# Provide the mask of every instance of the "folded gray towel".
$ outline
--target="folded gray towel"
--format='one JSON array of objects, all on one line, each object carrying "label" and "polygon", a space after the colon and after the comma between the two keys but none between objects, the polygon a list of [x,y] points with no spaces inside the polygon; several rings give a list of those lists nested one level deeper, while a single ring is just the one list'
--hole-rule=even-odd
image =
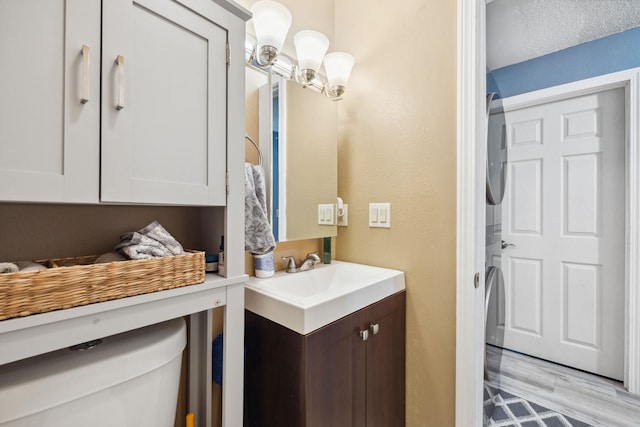
[{"label": "folded gray towel", "polygon": [[19,267],[15,264],[10,262],[1,262],[0,265],[0,274],[5,273],[11,273],[19,271]]},{"label": "folded gray towel", "polygon": [[182,246],[161,224],[154,220],[153,222],[140,230],[138,232],[159,242],[163,245],[170,250],[173,255],[185,254]]},{"label": "folded gray towel", "polygon": [[148,259],[158,257],[173,256],[172,252],[166,247],[158,241],[137,232],[129,232],[120,236],[121,242],[115,249],[123,253],[130,259]]},{"label": "folded gray towel", "polygon": [[156,221],[155,221],[135,232],[131,232],[125,233],[120,236],[120,243],[114,249],[132,259],[144,259],[177,255],[185,253],[181,244],[165,229]]},{"label": "folded gray towel", "polygon": [[245,163],[245,250],[249,251],[253,254],[263,254],[271,252],[276,246],[275,240],[269,220],[266,199],[266,190],[264,172],[262,166]]}]

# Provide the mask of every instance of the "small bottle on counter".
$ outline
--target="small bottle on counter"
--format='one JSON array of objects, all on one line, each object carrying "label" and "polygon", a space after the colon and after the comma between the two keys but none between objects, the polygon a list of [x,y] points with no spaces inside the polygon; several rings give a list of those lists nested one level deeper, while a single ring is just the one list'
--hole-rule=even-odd
[{"label": "small bottle on counter", "polygon": [[331,237],[326,237],[324,238],[323,239],[323,263],[326,264],[330,264],[331,262],[332,251],[331,248]]},{"label": "small bottle on counter", "polygon": [[226,272],[225,267],[225,263],[224,242],[224,236],[221,236],[220,253],[219,251],[218,260],[218,274],[224,276],[225,276]]}]

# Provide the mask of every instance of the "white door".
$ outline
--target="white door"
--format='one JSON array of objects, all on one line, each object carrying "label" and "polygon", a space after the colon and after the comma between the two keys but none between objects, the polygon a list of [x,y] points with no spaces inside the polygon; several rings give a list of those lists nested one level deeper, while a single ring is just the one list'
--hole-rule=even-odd
[{"label": "white door", "polygon": [[157,203],[187,205],[226,205],[226,142],[227,30],[210,21],[222,20],[225,16],[215,16],[215,9],[207,7],[207,1],[200,1],[204,10],[211,10],[212,16],[204,17],[177,1],[165,0],[110,0],[103,3],[103,24],[101,201],[113,202]]},{"label": "white door", "polygon": [[0,201],[81,202],[97,202],[99,180],[100,78],[100,0],[9,0],[0,2],[0,56],[2,63],[0,70]]},{"label": "white door", "polygon": [[624,89],[620,88],[508,112],[507,129],[509,174],[502,215],[504,241],[513,245],[503,249],[500,262],[504,273],[506,311],[498,326],[504,328],[504,347],[569,366],[621,380],[624,372],[623,342],[624,324],[625,161],[624,154],[625,126]]}]

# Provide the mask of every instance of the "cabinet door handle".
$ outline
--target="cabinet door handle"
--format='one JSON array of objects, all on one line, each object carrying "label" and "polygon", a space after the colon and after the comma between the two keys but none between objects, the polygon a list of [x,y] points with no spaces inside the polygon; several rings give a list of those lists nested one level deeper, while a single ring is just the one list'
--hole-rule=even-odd
[{"label": "cabinet door handle", "polygon": [[379,324],[371,324],[370,327],[371,331],[375,336],[379,331]]},{"label": "cabinet door handle", "polygon": [[364,330],[360,331],[360,336],[364,342],[365,341],[368,339],[369,335],[369,331],[367,330]]},{"label": "cabinet door handle", "polygon": [[82,76],[81,103],[86,103],[89,101],[90,93],[90,85],[89,81],[90,73],[90,46],[83,44],[81,49],[82,59]]},{"label": "cabinet door handle", "polygon": [[122,55],[118,55],[115,62],[117,66],[117,77],[118,83],[117,98],[116,109],[121,111],[124,107],[124,58]]}]

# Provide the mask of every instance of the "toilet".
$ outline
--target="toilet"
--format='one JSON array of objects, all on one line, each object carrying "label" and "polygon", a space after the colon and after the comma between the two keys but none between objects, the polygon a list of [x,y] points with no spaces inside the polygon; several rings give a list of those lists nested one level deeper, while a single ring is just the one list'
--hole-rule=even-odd
[{"label": "toilet", "polygon": [[180,318],[105,338],[92,342],[0,366],[0,427],[32,427],[36,426],[53,427],[170,427],[174,425],[183,349],[186,344],[186,328],[184,320]]}]

